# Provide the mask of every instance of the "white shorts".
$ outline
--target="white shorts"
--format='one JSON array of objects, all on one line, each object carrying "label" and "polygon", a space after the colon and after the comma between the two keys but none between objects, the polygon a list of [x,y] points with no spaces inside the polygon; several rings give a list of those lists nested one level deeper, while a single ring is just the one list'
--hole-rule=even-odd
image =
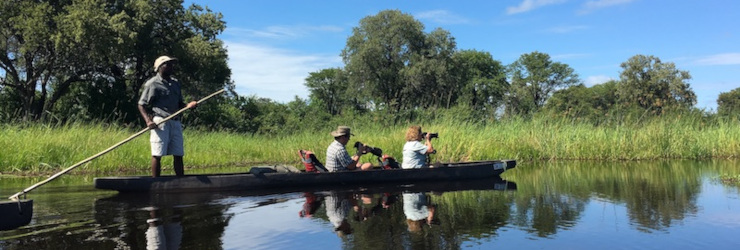
[{"label": "white shorts", "polygon": [[[165,155],[184,156],[184,143],[181,122],[177,120],[168,120],[167,122],[160,124],[158,128],[152,129],[150,136],[151,152],[152,156],[163,156]],[[154,116],[153,122],[157,123],[163,120],[165,118]]]}]

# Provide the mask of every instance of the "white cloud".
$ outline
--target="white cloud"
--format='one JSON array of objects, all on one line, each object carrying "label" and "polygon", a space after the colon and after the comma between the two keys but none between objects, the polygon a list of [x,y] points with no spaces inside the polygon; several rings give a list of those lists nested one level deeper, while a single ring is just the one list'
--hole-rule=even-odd
[{"label": "white cloud", "polygon": [[740,53],[725,53],[723,54],[718,54],[709,56],[696,60],[695,63],[701,65],[735,65],[740,64]]},{"label": "white cloud", "polygon": [[585,78],[584,83],[586,86],[590,87],[595,85],[600,84],[607,82],[611,80],[615,80],[614,78],[604,75],[597,75],[595,76],[589,76]]},{"label": "white cloud", "polygon": [[317,34],[318,33],[328,32],[333,33],[342,32],[344,29],[338,26],[325,25],[321,26],[309,26],[305,25],[287,26],[270,26],[260,30],[239,28],[229,28],[224,31],[224,34],[228,36],[232,36],[236,38],[257,38],[280,39],[294,39]]},{"label": "white cloud", "polygon": [[587,14],[599,9],[610,7],[618,5],[627,4],[634,1],[635,0],[598,0],[594,1],[589,1],[585,3],[579,12],[581,14]]},{"label": "white cloud", "polygon": [[551,33],[556,33],[560,34],[571,33],[580,30],[588,29],[590,27],[583,25],[576,25],[574,26],[560,26],[551,28],[546,30],[546,32]]},{"label": "white cloud", "polygon": [[565,2],[565,0],[525,0],[517,6],[507,7],[506,9],[506,13],[510,15],[515,14],[527,12],[535,9],[541,7],[549,5],[561,3]]},{"label": "white cloud", "polygon": [[445,10],[434,10],[428,11],[418,13],[414,16],[419,19],[424,20],[422,19],[430,20],[437,23],[444,24],[460,24],[469,23],[469,20],[465,18],[449,12]]},{"label": "white cloud", "polygon": [[280,102],[290,102],[296,95],[302,98],[308,98],[308,89],[304,86],[305,78],[311,73],[323,69],[341,66],[341,58],[336,55],[304,54],[276,48],[245,43],[225,41],[229,55],[229,66],[232,70],[232,79],[235,83],[237,94],[244,96],[254,95],[271,99]]}]

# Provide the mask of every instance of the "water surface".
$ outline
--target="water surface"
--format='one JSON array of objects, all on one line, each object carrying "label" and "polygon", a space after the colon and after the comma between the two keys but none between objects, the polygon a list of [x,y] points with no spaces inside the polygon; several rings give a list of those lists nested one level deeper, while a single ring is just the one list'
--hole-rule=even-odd
[{"label": "water surface", "polygon": [[[145,249],[149,246],[173,246],[185,249],[437,249],[512,247],[528,249],[736,249],[740,244],[740,202],[738,185],[723,184],[717,177],[723,174],[738,176],[740,167],[735,161],[700,162],[688,161],[659,162],[591,163],[587,162],[523,163],[502,176],[505,180],[488,179],[479,181],[423,183],[415,185],[389,185],[353,186],[285,193],[255,190],[236,192],[173,194],[122,194],[92,189],[92,176],[66,176],[32,192],[28,197],[34,199],[34,217],[30,224],[15,230],[0,232],[0,249]],[[41,180],[41,178],[7,178],[0,178],[0,195],[6,197]]]}]

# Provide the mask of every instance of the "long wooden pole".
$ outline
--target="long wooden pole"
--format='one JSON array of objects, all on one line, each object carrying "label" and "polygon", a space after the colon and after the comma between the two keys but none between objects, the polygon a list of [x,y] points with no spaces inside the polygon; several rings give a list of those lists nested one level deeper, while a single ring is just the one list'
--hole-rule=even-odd
[{"label": "long wooden pole", "polygon": [[[9,197],[9,199],[14,200],[18,200],[19,196],[29,192],[38,187],[45,184],[66,173],[77,167],[94,159],[105,154],[137,137],[146,132],[150,130],[148,127],[122,141],[102,151],[97,154],[83,160],[57,173],[43,181],[33,185]],[[159,125],[175,117],[190,108],[186,107],[181,109],[157,123]],[[221,93],[226,90],[222,89],[211,94],[197,101],[197,103],[201,103],[212,97]]]}]

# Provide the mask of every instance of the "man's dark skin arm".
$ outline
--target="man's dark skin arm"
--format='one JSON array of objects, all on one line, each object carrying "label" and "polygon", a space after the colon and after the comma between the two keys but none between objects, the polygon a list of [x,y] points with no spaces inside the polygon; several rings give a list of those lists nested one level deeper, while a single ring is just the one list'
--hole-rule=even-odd
[{"label": "man's dark skin arm", "polygon": [[[138,109],[148,128],[153,129],[157,127],[156,123],[153,122],[148,113],[145,107],[141,105],[138,105]],[[181,103],[181,108],[186,107],[190,108],[194,108],[198,106],[196,101],[192,101],[187,104]]]},{"label": "man's dark skin arm", "polygon": [[147,111],[145,107],[141,105],[138,105],[138,109],[146,124],[148,128],[153,129],[157,127],[155,123],[151,120]]}]

